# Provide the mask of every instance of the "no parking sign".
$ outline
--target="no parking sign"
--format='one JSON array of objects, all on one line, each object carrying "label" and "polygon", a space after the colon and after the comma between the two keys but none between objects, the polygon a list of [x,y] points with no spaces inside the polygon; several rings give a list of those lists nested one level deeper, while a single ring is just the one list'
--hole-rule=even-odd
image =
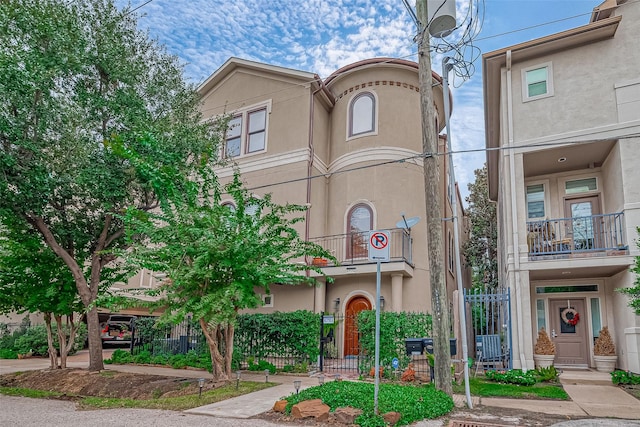
[{"label": "no parking sign", "polygon": [[369,261],[389,261],[390,255],[390,235],[389,231],[385,230],[379,230],[370,232],[369,239]]}]

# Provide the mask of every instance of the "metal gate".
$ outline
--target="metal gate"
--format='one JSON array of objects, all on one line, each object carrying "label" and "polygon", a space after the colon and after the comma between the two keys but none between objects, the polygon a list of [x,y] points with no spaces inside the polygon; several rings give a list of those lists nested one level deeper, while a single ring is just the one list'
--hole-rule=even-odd
[{"label": "metal gate", "polygon": [[503,293],[486,293],[480,290],[472,289],[464,289],[465,306],[470,314],[468,324],[473,328],[473,337],[474,351],[476,362],[482,365],[484,369],[491,367],[495,368],[499,366],[510,369],[512,368],[512,344],[510,298],[510,293],[508,289]]}]

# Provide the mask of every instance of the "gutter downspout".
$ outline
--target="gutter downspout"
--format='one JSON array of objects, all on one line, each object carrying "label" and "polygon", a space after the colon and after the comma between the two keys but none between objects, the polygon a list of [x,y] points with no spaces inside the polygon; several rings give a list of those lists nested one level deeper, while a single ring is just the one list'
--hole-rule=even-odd
[{"label": "gutter downspout", "polygon": [[[507,50],[506,55],[507,81],[507,114],[508,136],[510,179],[511,213],[512,215],[512,243],[514,262],[515,288],[517,304],[517,315],[521,317],[523,314],[522,292],[520,284],[521,279],[520,274],[519,235],[518,231],[519,227],[518,217],[516,208],[517,204],[516,192],[514,140],[513,131],[513,112],[512,89],[512,50]],[[523,371],[527,370],[524,352],[524,339],[522,322],[516,322],[518,331],[518,342],[521,367]]]}]

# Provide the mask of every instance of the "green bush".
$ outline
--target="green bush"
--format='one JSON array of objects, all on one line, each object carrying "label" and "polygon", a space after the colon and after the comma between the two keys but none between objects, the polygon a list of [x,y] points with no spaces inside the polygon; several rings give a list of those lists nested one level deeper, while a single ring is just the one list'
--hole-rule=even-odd
[{"label": "green bush", "polygon": [[[411,360],[410,356],[406,355],[405,338],[420,338],[432,336],[432,316],[426,313],[388,312],[382,312],[380,318],[380,364],[384,369],[384,375],[393,375],[391,364],[393,358],[398,358],[401,372],[407,367]],[[359,312],[357,323],[361,349],[365,356],[360,368],[364,372],[368,372],[373,363],[373,357],[375,353],[375,310]]]},{"label": "green bush", "polygon": [[[421,386],[410,386],[394,384],[381,384],[379,391],[379,412],[384,413],[392,411],[398,412],[402,415],[397,425],[406,425],[425,418],[433,419],[448,414],[453,408],[453,401],[451,397],[438,390],[432,384]],[[308,388],[295,395],[288,396],[286,411],[290,413],[292,406],[301,401],[312,399],[320,399],[330,407],[332,412],[339,407],[349,406],[362,409],[364,413],[356,419],[356,424],[366,427],[381,426],[386,426],[382,417],[374,415],[374,385],[369,383],[342,381],[331,381],[319,386]]]},{"label": "green bush", "polygon": [[538,381],[545,382],[553,382],[557,381],[559,374],[554,365],[547,367],[541,367],[537,368],[535,372],[538,379]]},{"label": "green bush", "polygon": [[537,382],[536,377],[536,371],[531,370],[524,372],[520,369],[512,369],[505,371],[498,371],[492,370],[485,373],[486,378],[496,382],[510,384],[523,385],[527,385],[527,386],[535,384]]},{"label": "green bush", "polygon": [[293,312],[277,312],[270,314],[244,314],[238,315],[234,342],[235,350],[245,358],[250,357],[258,358],[275,357],[292,357],[297,359],[300,363],[305,362],[315,361],[319,354],[319,347],[320,315],[304,310],[300,310]]},{"label": "green bush", "polygon": [[635,385],[640,384],[640,376],[627,371],[617,370],[613,372],[612,371],[611,376],[613,384],[618,385]]},{"label": "green bush", "polygon": [[273,364],[267,361],[263,360],[259,360],[257,364],[253,363],[253,359],[250,359],[248,363],[248,369],[251,371],[260,371],[269,370],[270,374],[275,374],[277,369],[276,368]]},{"label": "green bush", "polygon": [[[44,324],[29,327],[24,334],[15,339],[13,350],[20,354],[26,354],[31,352],[34,356],[48,356],[48,344],[46,328]],[[87,329],[85,323],[80,323],[76,333],[73,347],[68,354],[72,355],[84,347],[87,335]],[[59,341],[57,335],[57,329],[55,325],[52,326],[55,347],[59,349]],[[68,331],[66,326],[63,328]],[[69,335],[67,331],[67,340]]]},{"label": "green bush", "polygon": [[15,350],[7,348],[0,348],[0,359],[16,359],[18,358],[18,354]]}]

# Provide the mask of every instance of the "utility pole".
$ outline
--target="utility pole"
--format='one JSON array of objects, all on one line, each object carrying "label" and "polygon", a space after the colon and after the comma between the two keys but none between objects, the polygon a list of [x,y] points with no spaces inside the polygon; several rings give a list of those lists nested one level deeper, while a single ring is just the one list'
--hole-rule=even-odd
[{"label": "utility pole", "polygon": [[418,49],[419,77],[421,112],[422,144],[424,156],[424,174],[427,230],[433,324],[434,364],[436,387],[447,394],[452,396],[452,381],[450,369],[450,354],[449,347],[450,327],[449,308],[444,271],[443,230],[442,224],[443,218],[440,178],[438,159],[438,130],[436,126],[436,115],[433,99],[431,62],[430,53],[430,35],[427,27],[428,19],[427,0],[417,0],[416,5],[417,17],[419,22]]}]

